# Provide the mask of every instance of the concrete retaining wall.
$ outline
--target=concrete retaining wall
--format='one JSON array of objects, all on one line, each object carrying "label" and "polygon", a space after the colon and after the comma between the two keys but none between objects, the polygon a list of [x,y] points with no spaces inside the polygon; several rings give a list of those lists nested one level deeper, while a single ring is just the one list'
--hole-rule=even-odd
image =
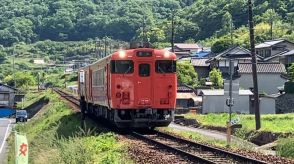
[{"label": "concrete retaining wall", "polygon": [[49,100],[47,98],[43,97],[39,99],[39,100],[25,108],[23,109],[26,110],[27,110],[28,116],[29,119],[33,117],[42,107],[48,104]]}]

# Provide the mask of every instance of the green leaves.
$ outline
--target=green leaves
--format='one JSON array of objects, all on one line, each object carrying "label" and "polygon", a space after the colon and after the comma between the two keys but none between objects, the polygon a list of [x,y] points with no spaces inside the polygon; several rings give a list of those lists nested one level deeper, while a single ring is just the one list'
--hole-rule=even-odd
[{"label": "green leaves", "polygon": [[186,62],[178,62],[177,65],[177,73],[178,83],[181,84],[185,84],[190,86],[195,87],[198,85],[198,76],[194,69],[194,68],[190,63]]},{"label": "green leaves", "polygon": [[209,74],[209,78],[210,80],[213,84],[213,86],[219,88],[223,87],[223,83],[224,83],[222,76],[222,74],[219,69],[213,68],[211,72]]},{"label": "green leaves", "polygon": [[288,69],[288,74],[290,77],[292,82],[294,82],[294,63],[292,63],[290,67]]}]

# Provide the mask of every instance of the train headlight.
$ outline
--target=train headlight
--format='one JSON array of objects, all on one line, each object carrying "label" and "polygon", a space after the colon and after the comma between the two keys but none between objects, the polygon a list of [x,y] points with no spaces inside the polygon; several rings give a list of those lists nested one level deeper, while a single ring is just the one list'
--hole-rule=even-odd
[{"label": "train headlight", "polygon": [[166,58],[170,57],[170,52],[168,51],[167,50],[164,54],[165,59]]},{"label": "train headlight", "polygon": [[125,58],[126,56],[126,52],[124,51],[119,51],[119,57],[121,58]]}]

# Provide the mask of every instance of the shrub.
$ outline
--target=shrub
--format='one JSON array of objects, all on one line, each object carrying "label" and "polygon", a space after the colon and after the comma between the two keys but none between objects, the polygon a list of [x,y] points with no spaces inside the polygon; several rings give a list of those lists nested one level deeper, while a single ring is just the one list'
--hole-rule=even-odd
[{"label": "shrub", "polygon": [[284,139],[279,139],[278,141],[277,150],[277,154],[283,157],[289,157],[294,158],[294,138],[282,138]]}]

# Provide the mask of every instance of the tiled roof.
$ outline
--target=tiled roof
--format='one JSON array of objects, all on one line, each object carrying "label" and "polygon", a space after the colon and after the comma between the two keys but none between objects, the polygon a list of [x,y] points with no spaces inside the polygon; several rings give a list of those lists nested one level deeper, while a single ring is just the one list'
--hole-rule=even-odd
[{"label": "tiled roof", "polygon": [[[285,73],[286,71],[285,66],[283,64],[279,63],[258,63],[257,66],[257,72],[260,73],[276,73],[280,74],[281,73]],[[238,66],[238,72],[241,73],[252,73],[252,64],[250,63],[239,63]]]},{"label": "tiled roof", "polygon": [[[224,95],[224,89],[217,89],[215,90],[202,90],[200,94],[201,95],[202,95],[209,96],[207,95],[213,96],[217,96]],[[239,95],[253,95],[253,93],[249,90],[239,90]]]},{"label": "tiled roof", "polygon": [[179,43],[175,43],[175,46],[181,49],[199,49],[200,48],[197,44],[193,44]]},{"label": "tiled roof", "polygon": [[9,88],[14,90],[18,90],[15,88],[11,87],[11,86],[0,83],[0,87],[4,87]]},{"label": "tiled roof", "polygon": [[255,47],[256,48],[265,48],[270,47],[274,45],[285,41],[286,40],[280,39],[278,40],[273,40],[265,41],[265,42],[260,44]]},{"label": "tiled roof", "polygon": [[207,67],[211,64],[205,62],[209,59],[207,58],[192,58],[191,60],[191,64],[194,66],[205,67]]},{"label": "tiled roof", "polygon": [[184,85],[178,85],[177,88],[177,92],[193,92],[192,88],[189,87]]},{"label": "tiled roof", "polygon": [[292,50],[282,55],[283,56],[285,56],[294,55],[294,50]]},{"label": "tiled roof", "polygon": [[209,62],[216,59],[217,60],[219,60],[223,58],[243,58],[241,59],[251,57],[251,52],[248,50],[239,46],[235,46],[233,47],[232,47],[220,53],[214,57],[209,59],[207,62]]},{"label": "tiled roof", "polygon": [[191,99],[189,98],[193,99],[197,99],[195,98],[197,97],[195,93],[191,92],[193,93],[177,93],[176,98],[179,99]]},{"label": "tiled roof", "polygon": [[263,61],[268,61],[274,58],[279,57],[284,55],[287,51],[282,51],[284,52],[281,52],[272,56],[268,57],[263,59]]}]

